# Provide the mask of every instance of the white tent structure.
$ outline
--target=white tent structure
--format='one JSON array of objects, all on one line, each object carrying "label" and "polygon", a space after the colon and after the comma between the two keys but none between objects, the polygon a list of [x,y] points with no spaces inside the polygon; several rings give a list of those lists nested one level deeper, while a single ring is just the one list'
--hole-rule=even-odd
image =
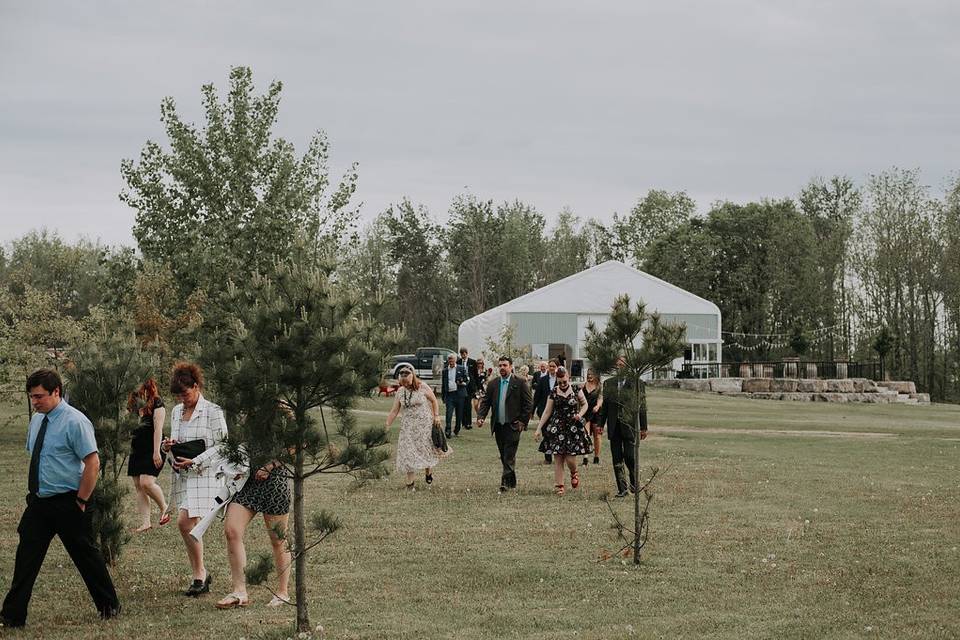
[{"label": "white tent structure", "polygon": [[[579,359],[585,359],[584,342],[587,324],[591,320],[601,329],[608,322],[610,309],[617,295],[628,294],[632,302],[643,299],[648,312],[658,311],[664,322],[684,322],[687,328],[688,357],[694,362],[721,362],[721,313],[715,304],[662,280],[620,262],[611,260],[570,276],[477,315],[463,322],[458,331],[459,345],[467,347],[472,355],[487,351],[490,338],[498,341],[506,326],[513,326],[513,344],[529,348],[532,360],[551,358],[563,353],[570,364]],[[682,358],[673,364],[679,369]],[[490,359],[497,354],[487,354]]]}]

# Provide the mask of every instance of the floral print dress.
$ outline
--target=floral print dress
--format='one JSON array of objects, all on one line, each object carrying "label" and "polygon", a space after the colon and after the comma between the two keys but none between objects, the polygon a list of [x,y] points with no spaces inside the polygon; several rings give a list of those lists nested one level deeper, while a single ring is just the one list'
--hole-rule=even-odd
[{"label": "floral print dress", "polygon": [[542,441],[539,447],[539,451],[546,454],[578,456],[584,455],[592,452],[592,443],[583,424],[578,418],[580,406],[577,397],[580,390],[576,387],[572,387],[569,395],[565,397],[558,394],[559,387],[555,387],[549,397],[553,402],[553,407],[549,420],[542,430]]},{"label": "floral print dress", "polygon": [[430,402],[422,390],[412,390],[402,386],[397,393],[400,406],[400,429],[396,446],[395,469],[401,473],[411,472],[436,466],[440,460],[440,456],[432,441],[433,414]]}]

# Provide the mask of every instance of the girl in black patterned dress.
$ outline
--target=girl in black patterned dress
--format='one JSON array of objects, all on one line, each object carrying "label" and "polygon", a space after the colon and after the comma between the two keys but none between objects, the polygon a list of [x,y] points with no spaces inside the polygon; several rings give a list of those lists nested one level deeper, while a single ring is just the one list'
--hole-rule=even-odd
[{"label": "girl in black patterned dress", "polygon": [[535,433],[535,439],[543,438],[538,450],[545,454],[552,454],[553,458],[555,482],[555,492],[561,496],[565,493],[564,474],[564,466],[569,468],[571,476],[571,486],[574,490],[579,487],[580,478],[577,468],[577,458],[592,452],[591,440],[584,419],[588,406],[582,391],[570,384],[567,372],[564,367],[558,367],[556,375],[556,384],[548,399]]},{"label": "girl in black patterned dress", "polygon": [[244,543],[244,535],[247,527],[257,513],[261,513],[270,538],[275,566],[278,571],[278,585],[274,596],[267,606],[276,607],[289,602],[288,585],[292,559],[285,539],[291,500],[286,468],[277,460],[253,471],[242,488],[233,498],[227,509],[224,526],[233,591],[214,605],[219,609],[228,609],[247,606],[249,602],[245,580],[246,553]]}]

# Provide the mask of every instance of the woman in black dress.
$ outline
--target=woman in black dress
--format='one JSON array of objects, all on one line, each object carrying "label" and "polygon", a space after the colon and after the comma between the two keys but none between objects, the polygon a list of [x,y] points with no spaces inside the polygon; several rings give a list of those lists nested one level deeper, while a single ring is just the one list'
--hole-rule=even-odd
[{"label": "woman in black dress", "polygon": [[[588,430],[593,439],[593,464],[599,464],[599,459],[603,427],[599,419],[599,411],[602,405],[602,388],[600,378],[593,369],[588,369],[585,383],[582,388],[588,407],[585,417],[588,426]],[[589,459],[585,456],[583,460],[583,465],[587,465]]]},{"label": "woman in black dress", "polygon": [[132,478],[136,492],[137,510],[141,517],[141,525],[133,530],[136,534],[152,529],[150,499],[157,504],[160,510],[159,526],[167,524],[171,518],[168,505],[161,487],[155,481],[163,467],[164,459],[160,447],[165,419],[165,409],[154,379],[150,378],[141,385],[128,397],[128,411],[139,416],[139,424],[133,434],[128,462],[128,475]]},{"label": "woman in black dress", "polygon": [[472,382],[471,399],[473,410],[473,414],[477,415],[480,401],[485,394],[486,384],[488,375],[483,358],[476,359],[476,370],[474,375],[470,376]]},{"label": "woman in black dress", "polygon": [[571,486],[574,490],[579,487],[580,480],[577,468],[577,458],[592,452],[591,442],[584,419],[587,409],[587,403],[583,393],[580,389],[571,385],[566,369],[561,366],[556,370],[556,383],[548,398],[546,405],[535,432],[535,438],[542,441],[539,447],[539,451],[553,456],[556,494],[561,496],[565,493],[564,474],[564,466],[569,468],[571,476]]}]

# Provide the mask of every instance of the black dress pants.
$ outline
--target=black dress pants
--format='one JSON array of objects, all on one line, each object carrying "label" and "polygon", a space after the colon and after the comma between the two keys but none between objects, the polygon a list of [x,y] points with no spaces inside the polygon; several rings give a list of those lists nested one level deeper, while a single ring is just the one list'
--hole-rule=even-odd
[{"label": "black dress pants", "polygon": [[[445,433],[448,437],[453,433],[459,434],[462,425],[463,413],[463,405],[466,400],[464,396],[458,393],[449,393],[444,400],[446,409],[445,418]],[[451,422],[453,421],[455,426],[451,433]]]},{"label": "black dress pants", "polygon": [[517,484],[516,471],[516,455],[520,439],[521,432],[516,430],[509,424],[497,424],[494,428],[494,434],[499,453],[502,466],[501,487],[508,488],[516,488]]},{"label": "black dress pants", "polygon": [[67,493],[45,498],[29,497],[18,527],[19,541],[16,553],[13,580],[0,612],[4,619],[15,625],[23,625],[26,620],[28,606],[33,587],[53,537],[57,534],[83,579],[98,611],[109,615],[119,609],[119,602],[102,554],[94,542],[91,510],[81,511],[75,501],[75,493]]},{"label": "black dress pants", "polygon": [[[617,486],[618,492],[622,493],[636,488],[634,442],[633,434],[622,434],[627,437],[611,436],[609,442],[611,452],[613,469]],[[629,487],[625,480],[629,474]]]},{"label": "black dress pants", "polygon": [[[637,486],[637,481],[635,469],[635,427],[631,425],[618,425],[616,430],[609,430],[609,442],[615,478],[617,484],[618,492],[635,491]],[[644,409],[640,414],[640,425],[644,431],[647,427],[647,416]],[[629,485],[627,485],[627,476],[629,476]]]}]

